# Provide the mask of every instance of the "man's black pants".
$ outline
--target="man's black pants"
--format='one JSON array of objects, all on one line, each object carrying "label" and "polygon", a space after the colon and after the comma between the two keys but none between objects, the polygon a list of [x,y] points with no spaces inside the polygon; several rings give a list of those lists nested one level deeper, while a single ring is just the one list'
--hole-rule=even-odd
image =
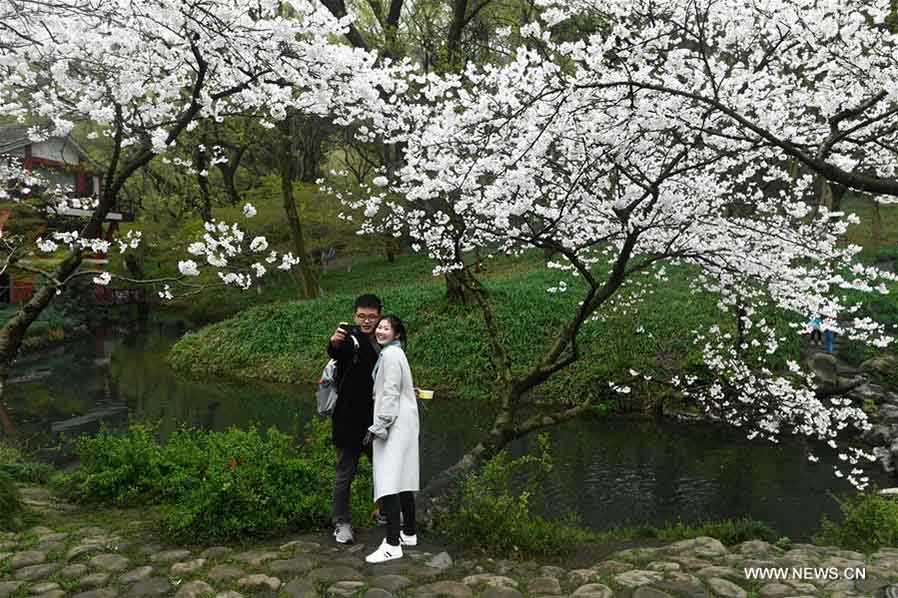
[{"label": "man's black pants", "polygon": [[337,456],[335,481],[334,485],[332,503],[333,523],[351,523],[351,484],[357,472],[359,460],[363,452],[371,462],[372,456],[372,448],[370,444],[356,449],[336,447]]}]

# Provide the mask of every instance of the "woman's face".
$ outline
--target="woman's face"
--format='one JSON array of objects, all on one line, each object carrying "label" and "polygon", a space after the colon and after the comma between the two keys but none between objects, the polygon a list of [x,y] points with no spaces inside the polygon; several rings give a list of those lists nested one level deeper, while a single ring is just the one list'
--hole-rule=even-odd
[{"label": "woman's face", "polygon": [[392,326],[388,319],[384,319],[379,322],[375,331],[375,335],[377,342],[381,345],[386,345],[397,337],[396,336]]}]

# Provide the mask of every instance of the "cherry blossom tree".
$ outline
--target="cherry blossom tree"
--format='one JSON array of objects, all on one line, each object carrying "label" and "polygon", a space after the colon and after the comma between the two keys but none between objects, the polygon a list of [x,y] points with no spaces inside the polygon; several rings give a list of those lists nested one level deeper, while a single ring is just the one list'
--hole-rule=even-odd
[{"label": "cherry blossom tree", "polygon": [[[824,317],[824,327],[884,348],[892,339],[881,324],[855,315],[860,306],[842,291],[887,293],[885,282],[896,276],[855,262],[859,248],[838,242],[852,218],[805,201],[818,175],[851,188],[883,192],[893,189],[888,150],[873,142],[855,143],[876,131],[887,138],[894,130],[881,128],[890,116],[884,104],[861,117],[843,107],[862,105],[864,94],[833,85],[817,90],[806,85],[827,62],[802,49],[788,65],[789,76],[774,78],[756,94],[746,92],[758,74],[749,70],[736,77],[739,61],[719,55],[717,63],[686,57],[698,43],[679,30],[693,2],[600,2],[608,30],[577,42],[555,42],[547,27],[565,18],[565,12],[549,7],[547,23],[528,25],[520,32],[528,41],[505,66],[469,67],[462,76],[413,76],[400,110],[383,115],[383,135],[405,145],[405,166],[378,177],[367,195],[345,201],[370,218],[363,231],[407,231],[437,263],[434,273],[456,272],[475,296],[484,318],[496,380],[493,393],[499,413],[482,441],[430,484],[425,494],[436,495],[516,438],[592,411],[594,400],[574,397],[551,401],[537,395],[538,386],[582,357],[578,339],[588,326],[600,330],[607,315],[652,299],[649,277],[666,281],[672,264],[688,266],[694,291],[716,295],[723,323],[738,314],[738,335],[716,325],[707,330],[687,331],[701,351],[711,379],[675,378],[649,381],[672,386],[696,400],[710,417],[742,428],[748,436],[774,441],[794,433],[839,449],[835,474],[862,488],[868,484],[861,465],[871,457],[845,431],[870,428],[863,411],[844,396],[817,393],[812,375],[794,360],[781,372],[769,364],[784,338],[764,316],[772,310],[791,316],[791,334],[802,334],[811,315]],[[547,266],[558,271],[559,281],[549,292],[578,293],[579,301],[537,361],[519,364],[507,346],[489,293],[469,263],[474,248],[489,248],[495,255],[542,247],[560,256]],[[719,16],[720,38],[752,48],[755,64],[783,53],[750,36],[775,35],[778,27],[742,17],[740,2],[714,2],[737,12]],[[726,97],[755,113],[745,117],[718,99],[724,92],[701,78],[705,70],[725,72],[738,80]],[[621,394],[648,376],[632,370],[604,383]],[[826,15],[807,13],[809,2],[790,2],[789,14],[816,18],[818,27],[829,27]],[[884,32],[871,28],[868,51],[888,47]],[[633,28],[634,6],[661,13],[654,21],[647,16]],[[813,153],[805,140],[812,129],[827,136]],[[894,76],[875,74],[881,85],[895,93]],[[809,171],[796,175],[787,157],[802,161]],[[680,37],[662,44],[663,23]],[[816,124],[825,107],[837,122]]]},{"label": "cherry blossom tree", "polygon": [[[234,112],[257,115],[263,126],[271,127],[289,111],[326,115],[334,103],[378,102],[373,58],[364,51],[332,43],[347,27],[316,2],[301,0],[290,1],[156,0],[134,3],[69,0],[55,2],[1,0],[0,11],[0,118],[12,118],[29,125],[32,142],[50,135],[69,135],[77,124],[90,124],[111,148],[91,216],[80,230],[62,231],[37,241],[37,251],[67,250],[59,265],[45,276],[46,282],[0,330],[0,395],[26,331],[64,285],[80,275],[84,250],[100,250],[99,231],[132,175],[154,159],[164,160],[183,135],[204,119],[219,121]],[[238,224],[206,222],[206,235],[189,248],[194,258],[183,260],[172,283],[198,274],[200,266],[219,270],[221,282],[246,288],[273,266],[292,267],[296,258],[268,251],[265,238],[247,239]],[[232,259],[247,252],[261,257],[239,269]],[[21,251],[15,251],[7,267],[22,267]],[[109,274],[95,276],[97,284],[109,283]],[[247,205],[245,215],[250,217],[255,209]],[[133,237],[122,241],[127,244],[138,242]],[[168,298],[173,289],[162,290]]]}]

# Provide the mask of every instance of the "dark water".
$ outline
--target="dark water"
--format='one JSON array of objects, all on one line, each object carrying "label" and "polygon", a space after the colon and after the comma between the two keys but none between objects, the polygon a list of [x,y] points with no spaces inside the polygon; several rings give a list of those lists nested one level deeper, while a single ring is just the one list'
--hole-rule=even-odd
[{"label": "dark water", "polygon": [[[540,484],[531,504],[549,517],[574,512],[586,526],[600,530],[622,525],[661,524],[679,519],[686,523],[747,515],[770,523],[780,532],[794,538],[806,538],[817,529],[821,514],[835,515],[838,509],[830,494],[850,491],[848,483],[834,478],[824,458],[816,465],[808,464],[798,441],[775,446],[746,440],[734,431],[708,425],[689,425],[634,419],[611,418],[568,422],[549,432],[555,467]],[[164,360],[165,353],[184,330],[178,326],[156,323],[138,334],[106,334],[23,360],[15,367],[8,402],[14,422],[33,447],[51,444],[58,436],[54,430],[64,429],[67,436],[97,431],[101,419],[115,426],[132,419],[157,422],[165,435],[184,423],[215,429],[259,423],[262,427],[275,426],[287,432],[296,432],[315,414],[312,387],[186,379],[173,373]],[[422,405],[422,481],[459,459],[491,422],[490,408],[481,404],[440,398]],[[512,446],[513,456],[536,451],[536,442],[531,437]],[[876,481],[885,486],[890,482],[882,477]]]}]

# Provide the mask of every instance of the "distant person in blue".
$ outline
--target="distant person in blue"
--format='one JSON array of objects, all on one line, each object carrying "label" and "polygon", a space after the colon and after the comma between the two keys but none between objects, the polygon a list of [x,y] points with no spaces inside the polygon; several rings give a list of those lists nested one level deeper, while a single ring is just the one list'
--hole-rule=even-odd
[{"label": "distant person in blue", "polygon": [[835,333],[832,329],[828,329],[823,332],[826,353],[833,354],[834,350],[834,343]]},{"label": "distant person in blue", "polygon": [[822,345],[823,341],[822,337],[821,328],[822,321],[819,315],[815,315],[809,320],[809,325],[811,329],[810,340],[812,344]]}]

